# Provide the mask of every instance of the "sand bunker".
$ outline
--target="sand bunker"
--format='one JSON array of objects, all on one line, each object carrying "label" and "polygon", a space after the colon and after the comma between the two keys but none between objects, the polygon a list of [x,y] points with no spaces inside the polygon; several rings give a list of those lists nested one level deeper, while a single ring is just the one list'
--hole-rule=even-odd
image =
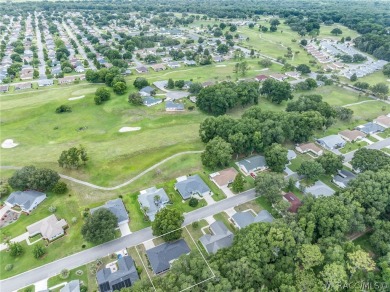
[{"label": "sand bunker", "polygon": [[81,99],[85,97],[85,95],[83,95],[81,96],[69,98],[67,99],[71,101],[72,100],[76,100]]},{"label": "sand bunker", "polygon": [[1,145],[2,148],[13,148],[19,145],[20,144],[14,143],[13,139],[6,139]]},{"label": "sand bunker", "polygon": [[137,131],[141,129],[141,127],[123,127],[118,131],[122,133],[125,132]]},{"label": "sand bunker", "polygon": [[226,67],[226,65],[217,65],[214,67]]}]

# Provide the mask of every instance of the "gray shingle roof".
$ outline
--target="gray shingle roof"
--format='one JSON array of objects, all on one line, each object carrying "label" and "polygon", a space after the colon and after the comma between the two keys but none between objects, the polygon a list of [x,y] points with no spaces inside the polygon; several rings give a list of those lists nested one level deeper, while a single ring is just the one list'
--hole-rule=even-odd
[{"label": "gray shingle roof", "polygon": [[176,183],[175,187],[183,198],[183,199],[187,199],[191,197],[192,195],[197,194],[201,195],[207,192],[211,192],[209,188],[206,184],[200,177],[199,175],[195,175],[187,177],[187,179]]},{"label": "gray shingle roof", "polygon": [[349,171],[345,170],[340,170],[335,176],[334,174],[333,180],[338,186],[342,187],[342,188],[347,186],[351,180],[355,178],[356,176],[356,175]]},{"label": "gray shingle roof", "polygon": [[249,225],[253,223],[265,222],[269,222],[269,223],[273,222],[274,218],[267,210],[262,210],[255,216],[253,216],[252,212],[248,211],[235,213],[232,217],[233,219],[239,227],[240,228],[244,228]]},{"label": "gray shingle roof", "polygon": [[180,103],[176,103],[169,101],[167,101],[166,104],[166,109],[184,110],[184,104]]},{"label": "gray shingle roof", "polygon": [[216,253],[219,249],[228,247],[232,244],[234,236],[232,232],[228,229],[222,221],[216,221],[210,225],[210,228],[213,234],[212,235],[208,234],[203,235],[199,240],[207,251],[209,253]]},{"label": "gray shingle roof", "polygon": [[269,222],[269,223],[273,222],[274,218],[267,210],[263,210],[258,213],[258,215],[254,218],[254,222],[256,223],[261,222]]},{"label": "gray shingle roof", "polygon": [[343,147],[346,143],[345,140],[342,139],[341,136],[337,135],[330,135],[325,137],[324,137],[317,140],[318,142],[319,143],[327,148],[332,149]]},{"label": "gray shingle roof", "polygon": [[321,181],[317,181],[314,185],[311,186],[306,188],[304,192],[306,193],[310,193],[314,196],[316,197],[323,196],[330,196],[334,194],[335,192],[334,190]]},{"label": "gray shingle roof", "polygon": [[[158,189],[155,187],[153,187],[146,190],[138,196],[138,200],[140,204],[144,207],[148,208],[148,211],[146,213],[150,220],[150,221],[154,221],[155,216],[158,211],[165,207],[166,203],[170,202],[169,201],[169,198],[163,188]],[[159,202],[155,201],[155,196],[159,196],[160,198]]]},{"label": "gray shingle roof", "polygon": [[12,205],[16,205],[26,210],[30,210],[36,200],[40,200],[46,198],[46,194],[36,191],[31,190],[27,191],[18,191],[11,193],[7,200],[5,201]]},{"label": "gray shingle roof", "polygon": [[116,200],[107,201],[105,205],[95,208],[91,209],[90,212],[92,214],[97,210],[103,208],[110,210],[117,218],[119,224],[121,222],[129,219],[128,214],[122,200],[120,199],[114,199]]},{"label": "gray shingle roof", "polygon": [[369,134],[377,132],[381,132],[385,130],[385,128],[375,123],[371,122],[367,123],[356,128],[359,130],[367,134]]},{"label": "gray shingle roof", "polygon": [[190,253],[190,249],[187,244],[183,239],[181,239],[174,242],[170,242],[164,243],[148,250],[146,250],[146,253],[153,270],[155,274],[162,273],[170,268],[170,262],[173,260],[178,259],[181,255]]},{"label": "gray shingle roof", "polygon": [[64,287],[60,289],[60,292],[80,292],[80,285],[79,280],[73,280],[69,282],[64,286]]},{"label": "gray shingle roof", "polygon": [[98,271],[96,275],[99,288],[100,292],[111,292],[115,290],[119,290],[125,287],[130,287],[135,281],[140,280],[133,260],[130,256],[125,256],[118,259],[117,264],[118,267],[117,271],[113,272],[108,268],[104,268]]},{"label": "gray shingle roof", "polygon": [[148,94],[150,94],[156,90],[154,88],[150,86],[147,86],[143,88],[139,91],[142,92],[144,92]]},{"label": "gray shingle roof", "polygon": [[264,156],[262,156],[258,155],[258,156],[249,157],[242,160],[238,162],[237,163],[242,166],[249,172],[255,171],[256,169],[265,167],[267,166],[266,161]]},{"label": "gray shingle roof", "polygon": [[145,105],[151,105],[155,104],[159,102],[161,102],[161,100],[150,96],[147,96],[142,98],[144,106]]}]

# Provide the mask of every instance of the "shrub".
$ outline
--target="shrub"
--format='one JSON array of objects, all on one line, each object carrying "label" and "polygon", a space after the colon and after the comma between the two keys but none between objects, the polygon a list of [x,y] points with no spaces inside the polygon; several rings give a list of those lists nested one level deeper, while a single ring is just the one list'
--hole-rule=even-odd
[{"label": "shrub", "polygon": [[48,209],[50,213],[52,213],[56,212],[57,208],[56,207],[51,205],[51,207],[50,205]]},{"label": "shrub", "polygon": [[77,221],[77,217],[72,217],[71,221],[73,222],[71,223],[76,223]]},{"label": "shrub", "polygon": [[191,111],[194,110],[195,107],[193,106],[189,106],[188,109],[189,110]]},{"label": "shrub", "polygon": [[192,226],[195,230],[196,229],[199,227],[199,222],[198,221],[194,221],[192,224]]},{"label": "shrub", "polygon": [[199,202],[198,199],[195,198],[191,198],[189,201],[189,206],[194,207],[196,207],[197,206]]},{"label": "shrub", "polygon": [[8,264],[5,266],[5,270],[7,271],[11,271],[13,268],[13,264]]},{"label": "shrub", "polygon": [[38,259],[42,257],[46,252],[46,251],[45,247],[41,244],[36,244],[33,249],[33,254],[36,259]]},{"label": "shrub", "polygon": [[52,191],[57,194],[63,194],[67,192],[68,190],[67,184],[61,181],[60,181],[53,187]]},{"label": "shrub", "polygon": [[88,287],[84,285],[81,285],[80,288],[80,292],[87,292],[88,291]]},{"label": "shrub", "polygon": [[60,273],[60,275],[59,275],[61,279],[67,279],[69,277],[70,273],[70,271],[66,269],[63,269]]},{"label": "shrub", "polygon": [[70,106],[64,105],[60,105],[62,106],[57,107],[55,111],[57,113],[61,113],[72,112],[72,110]]},{"label": "shrub", "polygon": [[83,271],[82,270],[78,270],[74,273],[77,273],[75,274],[79,276],[83,275]]}]

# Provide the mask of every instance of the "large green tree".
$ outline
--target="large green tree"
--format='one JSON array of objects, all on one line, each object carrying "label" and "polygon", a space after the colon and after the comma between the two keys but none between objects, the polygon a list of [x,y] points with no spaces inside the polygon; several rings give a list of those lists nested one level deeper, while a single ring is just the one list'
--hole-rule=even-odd
[{"label": "large green tree", "polygon": [[322,166],[319,162],[311,160],[307,160],[309,161],[303,161],[299,168],[297,169],[297,173],[300,175],[304,175],[308,180],[315,181],[319,179],[320,175],[324,174],[325,172],[324,168]]},{"label": "large green tree", "polygon": [[30,189],[40,191],[49,191],[56,185],[60,178],[57,172],[50,169],[42,168],[36,168],[33,166],[26,166],[19,170],[15,171],[15,173],[9,178],[8,182],[11,187],[16,190],[23,190]]},{"label": "large green tree", "polygon": [[77,148],[78,147],[72,147],[69,149],[62,152],[58,160],[59,166],[65,168],[73,169],[77,169],[81,166],[86,164],[86,163],[89,159],[86,149],[81,145]]},{"label": "large green tree", "polygon": [[271,171],[280,173],[284,170],[286,165],[288,164],[288,160],[287,156],[288,150],[279,144],[275,143],[266,149],[265,153],[265,157],[267,165]]},{"label": "large green tree", "polygon": [[341,155],[337,155],[333,153],[329,152],[326,152],[316,160],[316,161],[320,163],[325,171],[326,174],[336,174],[339,169],[340,171],[343,167],[343,163],[344,157]]},{"label": "large green tree", "polygon": [[293,98],[292,91],[290,84],[286,82],[278,81],[270,78],[266,80],[265,80],[260,91],[261,94],[266,96],[271,102],[278,104],[285,100],[288,100]]},{"label": "large green tree", "polygon": [[282,174],[269,172],[262,172],[255,178],[255,187],[256,195],[265,197],[270,203],[275,203],[282,199],[281,190],[287,185]]},{"label": "large green tree", "polygon": [[221,138],[217,137],[207,143],[204,151],[201,155],[201,159],[204,166],[213,169],[220,167],[227,166],[230,161],[231,161],[233,152],[232,146]]},{"label": "large green tree", "polygon": [[369,170],[376,171],[380,169],[390,165],[390,156],[386,155],[386,154],[379,150],[373,149],[361,148],[355,152],[353,157],[351,161],[351,164],[353,168],[362,172]]},{"label": "large green tree", "polygon": [[154,220],[152,224],[153,235],[157,236],[161,236],[166,241],[170,241],[175,240],[180,238],[182,233],[181,225],[182,225],[184,221],[184,217],[177,209],[169,208],[164,208],[157,213]]},{"label": "large green tree", "polygon": [[95,244],[99,244],[115,239],[115,230],[117,226],[117,217],[109,210],[105,208],[100,208],[87,217],[83,226],[82,227],[81,232],[85,240],[91,242]]}]

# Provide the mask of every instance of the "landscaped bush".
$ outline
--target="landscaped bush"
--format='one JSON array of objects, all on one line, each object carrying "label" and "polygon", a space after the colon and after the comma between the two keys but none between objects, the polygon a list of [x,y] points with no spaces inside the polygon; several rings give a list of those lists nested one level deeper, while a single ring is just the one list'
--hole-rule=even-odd
[{"label": "landscaped bush", "polygon": [[53,187],[52,191],[57,194],[63,194],[67,192],[68,191],[67,184],[61,181],[60,181]]},{"label": "landscaped bush", "polygon": [[54,206],[49,206],[48,210],[50,210],[48,211],[52,213],[56,212],[57,208]]},{"label": "landscaped bush", "polygon": [[79,276],[83,275],[83,271],[82,270],[78,270],[74,273],[77,273],[75,274]]},{"label": "landscaped bush", "polygon": [[60,274],[61,275],[59,275],[61,279],[67,279],[69,277],[70,273],[70,271],[66,269],[63,269]]},{"label": "landscaped bush", "polygon": [[196,207],[198,205],[199,201],[195,198],[191,198],[189,201],[189,206],[194,207]]},{"label": "landscaped bush", "polygon": [[77,221],[77,217],[72,217],[71,221],[73,222],[71,223],[76,223]]},{"label": "landscaped bush", "polygon": [[199,227],[199,222],[198,221],[194,221],[192,224],[192,226],[195,230],[196,229]]},{"label": "landscaped bush", "polygon": [[72,112],[72,110],[70,106],[64,105],[60,105],[62,106],[57,107],[55,111],[57,113],[61,113]]},{"label": "landscaped bush", "polygon": [[13,268],[13,264],[8,264],[5,266],[5,270],[7,271],[11,271]]}]

